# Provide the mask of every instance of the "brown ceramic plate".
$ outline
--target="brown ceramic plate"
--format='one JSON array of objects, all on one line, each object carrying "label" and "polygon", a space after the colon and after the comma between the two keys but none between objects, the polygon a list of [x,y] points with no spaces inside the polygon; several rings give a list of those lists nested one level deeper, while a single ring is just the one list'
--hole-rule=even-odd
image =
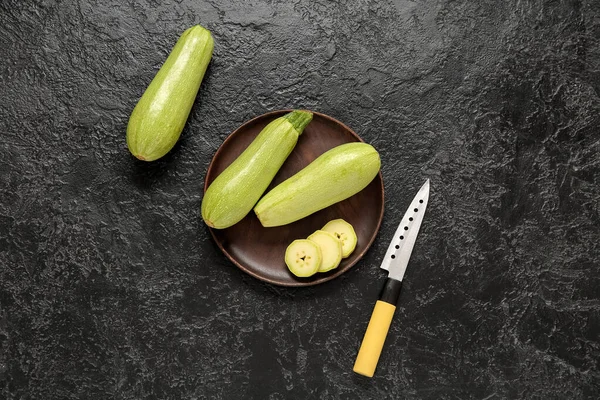
[{"label": "brown ceramic plate", "polygon": [[[380,227],[383,216],[384,205],[383,184],[380,172],[376,177],[365,189],[353,196],[294,223],[279,227],[263,228],[253,211],[249,213],[244,219],[232,227],[222,230],[210,228],[211,233],[218,246],[231,261],[245,272],[259,279],[273,284],[285,286],[306,286],[318,284],[332,279],[347,271],[361,259],[373,242]],[[326,273],[318,273],[308,278],[298,278],[289,271],[284,261],[285,248],[295,239],[305,238],[331,220],[338,218],[342,218],[352,224],[357,234],[358,240],[356,250],[335,269]],[[358,135],[342,123],[326,115],[314,113],[313,120],[309,123],[300,137],[296,146],[271,183],[268,190],[299,171],[324,152],[340,144],[362,141]],[[209,166],[205,181],[204,191],[221,172],[234,161],[268,123],[291,110],[281,110],[268,113],[248,121],[231,134],[218,149]]]}]

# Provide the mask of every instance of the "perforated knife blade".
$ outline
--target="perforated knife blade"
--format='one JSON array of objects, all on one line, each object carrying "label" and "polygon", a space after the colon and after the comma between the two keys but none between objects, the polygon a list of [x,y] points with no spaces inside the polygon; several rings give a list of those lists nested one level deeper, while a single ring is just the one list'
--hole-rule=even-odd
[{"label": "perforated knife blade", "polygon": [[400,293],[402,282],[424,215],[428,202],[430,187],[429,178],[415,196],[397,228],[382,262],[380,267],[388,272],[388,277],[382,290],[379,299],[376,303],[359,350],[353,369],[356,373],[369,377],[373,377],[389,329]]}]

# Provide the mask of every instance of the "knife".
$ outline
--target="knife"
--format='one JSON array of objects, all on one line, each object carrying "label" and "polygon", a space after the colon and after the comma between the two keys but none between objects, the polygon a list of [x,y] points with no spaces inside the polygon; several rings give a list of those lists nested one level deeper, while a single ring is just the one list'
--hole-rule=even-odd
[{"label": "knife", "polygon": [[415,196],[399,225],[390,244],[380,267],[388,272],[388,277],[376,303],[369,322],[352,371],[368,377],[373,376],[395,311],[401,288],[403,279],[423,218],[428,201],[430,185],[429,178]]}]

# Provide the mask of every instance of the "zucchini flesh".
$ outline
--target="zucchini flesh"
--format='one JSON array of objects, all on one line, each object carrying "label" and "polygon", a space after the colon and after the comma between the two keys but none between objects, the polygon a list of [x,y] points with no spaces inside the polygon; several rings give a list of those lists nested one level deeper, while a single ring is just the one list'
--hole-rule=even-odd
[{"label": "zucchini flesh", "polygon": [[338,267],[342,259],[342,242],[333,235],[332,233],[321,230],[317,230],[306,239],[312,241],[318,245],[321,251],[322,259],[319,267],[318,272],[326,272],[334,269]]},{"label": "zucchini flesh", "polygon": [[318,272],[322,259],[321,249],[316,243],[306,239],[299,239],[294,241],[286,248],[285,258],[285,262],[290,272],[299,277],[308,277],[313,275]]},{"label": "zucchini flesh", "polygon": [[352,225],[342,219],[336,219],[328,222],[322,229],[323,230],[332,233],[337,239],[341,241],[342,245],[342,257],[347,258],[354,250],[357,244],[357,236]]}]

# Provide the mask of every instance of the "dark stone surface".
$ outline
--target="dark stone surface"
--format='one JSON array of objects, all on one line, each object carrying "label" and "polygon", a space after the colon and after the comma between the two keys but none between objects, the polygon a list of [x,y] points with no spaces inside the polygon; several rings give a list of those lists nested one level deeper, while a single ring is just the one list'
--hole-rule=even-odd
[{"label": "dark stone surface", "polygon": [[[600,2],[594,0],[498,1],[257,1],[31,1],[1,0],[0,11],[0,399],[598,399],[600,395]],[[199,216],[203,178],[212,155],[229,132],[253,116],[286,107],[303,107],[326,113],[346,123],[381,152],[386,193],[386,215],[378,239],[361,263],[338,279],[313,288],[283,289],[259,282],[237,269],[219,252]],[[179,145],[166,158],[151,164],[134,161],[125,147],[125,127],[131,110],[182,31],[197,22],[212,30],[216,43],[214,57]],[[376,376],[369,381],[350,371],[368,318],[385,276],[378,267],[389,239],[414,193],[427,177],[433,181],[430,205],[404,283],[397,313]]]}]

